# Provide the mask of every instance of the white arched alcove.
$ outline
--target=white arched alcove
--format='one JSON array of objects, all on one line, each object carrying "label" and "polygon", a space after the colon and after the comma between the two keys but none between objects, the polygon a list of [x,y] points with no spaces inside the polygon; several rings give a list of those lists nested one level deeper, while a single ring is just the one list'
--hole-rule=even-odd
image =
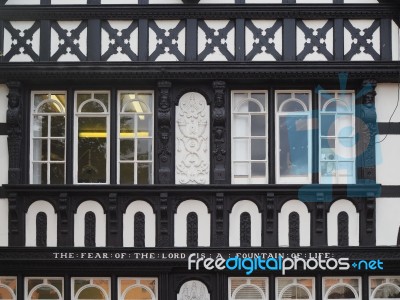
[{"label": "white arched alcove", "polygon": [[328,246],[338,246],[338,216],[340,212],[346,212],[348,216],[348,226],[349,246],[359,246],[359,215],[355,206],[350,200],[343,200],[338,200],[333,203],[330,208],[327,215],[328,242]]},{"label": "white arched alcove", "polygon": [[138,200],[133,202],[127,207],[126,211],[123,216],[123,247],[134,247],[134,232],[135,234],[134,225],[134,217],[137,212],[142,212],[145,217],[145,247],[155,247],[156,233],[156,217],[154,213],[153,209],[150,204],[142,200]]},{"label": "white arched alcove", "polygon": [[261,246],[261,242],[262,240],[261,236],[262,226],[262,219],[261,214],[257,206],[254,202],[247,200],[241,200],[236,203],[233,207],[231,212],[229,216],[229,246],[234,247],[240,247],[240,217],[243,212],[246,212],[250,214],[251,222],[251,247],[257,247]]},{"label": "white arched alcove", "polygon": [[53,247],[57,246],[57,215],[53,206],[49,202],[42,200],[38,200],[31,204],[26,214],[26,228],[25,232],[26,236],[26,246],[36,246],[36,220],[38,213],[42,212],[46,214],[47,218],[47,247]]},{"label": "white arched alcove", "polygon": [[185,282],[181,287],[179,292],[177,296],[177,300],[210,300],[210,295],[209,293],[206,285],[200,281],[196,280],[192,280]]},{"label": "white arched alcove", "polygon": [[85,216],[87,212],[93,212],[96,217],[96,237],[96,247],[102,247],[106,246],[106,214],[105,214],[102,206],[97,202],[92,200],[88,200],[80,204],[74,217],[74,245],[77,247],[85,247]]},{"label": "white arched alcove", "polygon": [[176,184],[208,184],[210,175],[210,109],[205,98],[200,93],[190,92],[185,94],[180,98],[178,106],[176,108],[176,118],[175,161],[175,170]]},{"label": "white arched alcove", "polygon": [[186,200],[178,205],[176,214],[174,216],[174,245],[177,247],[187,247],[187,215],[192,212],[196,213],[198,218],[198,247],[206,247],[210,246],[211,217],[208,211],[207,207],[202,201],[196,200]]},{"label": "white arched alcove", "polygon": [[279,246],[289,246],[289,217],[290,213],[295,212],[299,214],[299,218],[300,224],[299,223],[300,239],[300,246],[310,246],[310,237],[311,225],[310,214],[306,205],[302,201],[296,200],[288,200],[282,207],[279,213],[278,218],[278,225],[279,231],[278,236],[279,242]]}]

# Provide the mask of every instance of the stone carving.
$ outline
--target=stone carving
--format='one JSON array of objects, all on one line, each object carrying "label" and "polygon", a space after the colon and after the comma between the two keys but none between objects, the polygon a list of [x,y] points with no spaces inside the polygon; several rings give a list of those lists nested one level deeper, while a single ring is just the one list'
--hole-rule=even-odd
[{"label": "stone carving", "polygon": [[343,211],[338,214],[338,246],[349,246],[349,218],[347,213]]},{"label": "stone carving", "polygon": [[145,215],[141,212],[137,212],[134,216],[134,247],[145,247]]},{"label": "stone carving", "polygon": [[208,292],[207,288],[202,282],[195,280],[190,280],[192,281],[188,281],[183,284],[177,297],[177,300],[208,300],[210,299],[210,295]]},{"label": "stone carving", "polygon": [[210,124],[209,109],[206,100],[201,94],[191,92],[182,96],[176,111],[176,122],[177,126],[176,131],[176,184],[209,184],[209,151],[209,128]]},{"label": "stone carving", "polygon": [[21,86],[20,82],[9,82],[7,85],[9,89],[8,99],[7,122],[8,145],[9,155],[9,184],[16,184],[21,183],[21,155],[22,129],[22,105],[20,91]]},{"label": "stone carving", "polygon": [[96,245],[95,241],[96,227],[96,217],[94,213],[90,211],[85,214],[85,247],[95,247]]},{"label": "stone carving", "polygon": [[225,245],[224,228],[224,194],[222,193],[217,193],[216,196],[216,235],[217,237],[215,241],[215,245],[220,247]]},{"label": "stone carving", "polygon": [[300,225],[299,214],[296,212],[292,212],[289,216],[289,246],[292,247],[299,247],[300,245]]},{"label": "stone carving", "polygon": [[250,247],[251,245],[251,217],[249,213],[245,212],[240,215],[240,247]]},{"label": "stone carving", "polygon": [[169,246],[169,237],[168,208],[168,194],[166,193],[161,193],[160,196],[160,207],[159,216],[160,214],[159,223],[160,233],[159,235],[158,246],[164,247]]},{"label": "stone carving", "polygon": [[187,247],[197,247],[198,245],[198,217],[196,213],[194,212],[190,212],[187,216]]},{"label": "stone carving", "polygon": [[39,247],[46,247],[47,245],[47,217],[46,213],[42,212],[39,212],[36,217],[36,246]]}]

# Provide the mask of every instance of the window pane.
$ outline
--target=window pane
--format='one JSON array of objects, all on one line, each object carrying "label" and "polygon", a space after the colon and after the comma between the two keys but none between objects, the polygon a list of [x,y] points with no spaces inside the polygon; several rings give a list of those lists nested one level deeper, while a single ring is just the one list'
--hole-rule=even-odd
[{"label": "window pane", "polygon": [[63,139],[59,139],[61,140],[51,140],[51,146],[50,144],[51,149],[50,160],[53,161],[64,161],[65,155],[65,140]]},{"label": "window pane", "polygon": [[251,160],[266,160],[266,141],[263,139],[252,139],[251,142]]},{"label": "window pane", "polygon": [[0,287],[0,299],[3,299],[10,300],[14,299],[14,297],[11,292],[10,292],[6,289],[2,287]]},{"label": "window pane", "polygon": [[135,175],[134,168],[134,164],[132,163],[121,163],[120,166],[120,183],[123,184],[134,184],[134,173]]},{"label": "window pane", "polygon": [[35,290],[35,291],[32,295],[31,299],[44,299],[48,300],[53,299],[60,299],[55,289],[52,287],[48,285],[44,286],[43,286]]},{"label": "window pane", "polygon": [[337,171],[339,176],[352,177],[353,175],[353,162],[338,162],[338,164]]},{"label": "window pane", "polygon": [[243,106],[241,105],[244,100],[248,98],[248,94],[246,93],[235,93],[233,99],[233,111],[236,112],[247,112],[247,106]]},{"label": "window pane", "polygon": [[[321,162],[321,176],[328,177],[332,177],[336,175],[336,162]],[[333,183],[332,181],[331,183]]]},{"label": "window pane", "polygon": [[139,113],[138,118],[138,129],[137,127],[138,133],[138,137],[145,137],[152,136],[152,116],[150,115],[140,115]]},{"label": "window pane", "polygon": [[78,299],[83,300],[101,300],[106,299],[101,290],[95,287],[87,287],[89,288],[85,288],[80,294],[78,298]]},{"label": "window pane", "polygon": [[106,108],[103,107],[99,101],[92,100],[84,104],[81,108],[81,112],[84,113],[100,113],[107,112]]},{"label": "window pane", "polygon": [[152,160],[152,141],[149,139],[138,139],[138,149],[137,160]]},{"label": "window pane", "polygon": [[79,108],[83,102],[92,98],[91,94],[89,93],[79,93],[77,96],[77,108]]},{"label": "window pane", "polygon": [[335,131],[335,115],[333,114],[325,114],[321,115],[321,136],[335,136],[336,132]]},{"label": "window pane", "polygon": [[353,125],[353,120],[352,115],[338,115],[337,120],[336,118],[338,132],[338,136],[343,137],[351,137],[354,135],[354,131],[355,129]]},{"label": "window pane", "polygon": [[233,140],[233,146],[235,150],[234,153],[234,160],[237,161],[249,160],[249,150],[248,143],[249,143],[248,139],[237,139]]},{"label": "window pane", "polygon": [[238,137],[246,137],[251,135],[250,130],[249,132],[250,126],[250,117],[247,115],[234,115],[233,126],[233,136]]},{"label": "window pane", "polygon": [[50,183],[53,184],[63,184],[65,183],[64,176],[65,173],[64,168],[64,164],[50,164]]},{"label": "window pane", "polygon": [[63,116],[52,116],[51,119],[51,136],[54,137],[64,137],[65,135],[65,117]]},{"label": "window pane", "polygon": [[137,288],[133,288],[128,291],[124,299],[125,300],[152,300],[152,296],[149,292],[149,291],[144,288],[140,287],[135,287]]},{"label": "window pane", "polygon": [[135,160],[135,141],[132,139],[121,139],[120,142],[120,159],[121,161],[128,160]]},{"label": "window pane", "polygon": [[234,163],[234,174],[237,176],[249,176],[249,172],[248,167],[249,169],[249,164],[247,163]]},{"label": "window pane", "polygon": [[48,140],[46,139],[35,139],[33,142],[33,160],[36,161],[47,161],[48,159]]},{"label": "window pane", "polygon": [[328,296],[328,299],[356,299],[356,296],[350,288],[342,285],[343,286],[339,286],[333,289]]},{"label": "window pane", "polygon": [[36,137],[47,137],[48,135],[48,117],[46,116],[34,116],[33,127],[33,136]]},{"label": "window pane", "polygon": [[151,170],[151,164],[147,163],[139,163],[137,168],[138,168],[137,172],[138,172],[137,178],[138,184],[147,184],[151,183],[151,179],[152,175]]},{"label": "window pane", "polygon": [[266,128],[265,124],[266,120],[264,115],[255,115],[251,116],[251,136],[266,136]]},{"label": "window pane", "polygon": [[336,149],[336,155],[337,155],[339,159],[354,159],[354,155],[353,154],[355,147],[353,138],[339,138],[338,141]]},{"label": "window pane", "polygon": [[[132,138],[134,137],[135,129],[135,124],[134,117],[132,116],[125,116],[120,118],[120,136],[123,137],[128,137]],[[124,134],[125,132],[125,136]]]},{"label": "window pane", "polygon": [[35,163],[33,165],[33,183],[36,184],[47,184],[47,164]]},{"label": "window pane", "polygon": [[322,139],[321,142],[321,160],[325,161],[329,161],[334,160],[336,159],[335,140],[336,139]]},{"label": "window pane", "polygon": [[261,177],[265,177],[266,173],[266,164],[264,163],[252,163],[251,166],[251,172],[252,176]]}]

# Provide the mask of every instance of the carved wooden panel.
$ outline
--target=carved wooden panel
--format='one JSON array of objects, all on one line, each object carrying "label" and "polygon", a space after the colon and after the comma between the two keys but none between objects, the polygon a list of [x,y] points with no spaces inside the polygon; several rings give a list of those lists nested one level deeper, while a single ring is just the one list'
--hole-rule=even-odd
[{"label": "carved wooden panel", "polygon": [[145,215],[141,212],[137,212],[134,216],[134,247],[145,247]]},{"label": "carved wooden panel", "polygon": [[249,213],[247,212],[243,212],[240,216],[240,247],[250,247],[251,245],[251,217]]},{"label": "carved wooden panel", "polygon": [[188,281],[183,284],[177,297],[178,300],[210,300],[210,295],[208,292],[207,288],[204,283],[201,282],[196,280],[190,280],[192,281]]},{"label": "carved wooden panel", "polygon": [[194,212],[190,212],[187,216],[187,246],[190,247],[197,247],[198,245],[198,217],[196,213]]},{"label": "carved wooden panel", "polygon": [[85,215],[85,247],[95,247],[96,245],[95,241],[96,231],[96,217],[94,213],[92,212],[87,212]]},{"label": "carved wooden panel", "polygon": [[210,164],[209,166],[210,154],[210,110],[205,98],[199,93],[190,92],[183,95],[179,101],[179,104],[176,110],[176,152],[176,169],[175,167],[176,184],[209,184]]},{"label": "carved wooden panel", "polygon": [[39,247],[46,247],[47,245],[47,217],[46,213],[42,212],[39,212],[36,217],[36,246]]},{"label": "carved wooden panel", "polygon": [[296,212],[292,212],[289,216],[289,246],[292,247],[299,247],[300,245],[300,221],[299,214]]},{"label": "carved wooden panel", "polygon": [[338,214],[338,246],[349,246],[349,217],[347,213],[343,211]]}]

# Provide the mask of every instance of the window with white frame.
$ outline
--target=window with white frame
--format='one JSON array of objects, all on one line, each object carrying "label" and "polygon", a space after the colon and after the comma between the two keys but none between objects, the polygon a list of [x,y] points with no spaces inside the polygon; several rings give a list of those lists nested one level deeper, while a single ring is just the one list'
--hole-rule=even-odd
[{"label": "window with white frame", "polygon": [[268,112],[267,105],[267,91],[232,91],[232,183],[242,184],[253,183],[263,184],[268,183],[267,155],[268,151],[267,142],[268,137],[267,126],[267,116]]},{"label": "window with white frame", "polygon": [[314,299],[315,295],[315,283],[314,278],[305,278],[297,277],[299,278],[285,277],[277,277],[276,280],[276,299],[281,300],[295,300],[306,299],[310,300]]},{"label": "window with white frame", "polygon": [[16,300],[17,298],[17,278],[15,277],[0,277],[0,299],[9,300]]},{"label": "window with white frame", "polygon": [[75,153],[74,165],[75,169],[75,183],[109,183],[109,135],[110,131],[109,116],[109,92],[105,91],[76,91],[75,96]]},{"label": "window with white frame", "polygon": [[311,151],[312,147],[311,140],[311,91],[276,91],[275,96],[276,120],[276,139],[277,143],[276,148],[276,179],[277,183],[311,183]]},{"label": "window with white frame", "polygon": [[119,119],[118,126],[119,130],[118,139],[118,182],[122,184],[151,184],[153,180],[153,94],[151,91],[119,91]]},{"label": "window with white frame", "polygon": [[31,107],[32,111],[31,126],[31,164],[30,181],[35,184],[65,184],[65,156],[66,116],[66,93],[61,91],[44,91],[42,92],[33,92],[32,95]]},{"label": "window with white frame", "polygon": [[350,299],[361,300],[361,277],[324,277],[323,280],[323,300],[334,299]]},{"label": "window with white frame", "polygon": [[400,277],[387,277],[378,276],[374,277],[369,277],[369,287],[370,299],[400,299]]},{"label": "window with white frame", "polygon": [[261,278],[254,277],[238,278],[233,277],[229,279],[229,300],[268,300],[268,278],[259,277]]},{"label": "window with white frame", "polygon": [[356,180],[356,166],[355,161],[356,157],[355,124],[355,96],[354,91],[327,91],[323,90],[319,92],[320,122],[320,144],[320,183],[339,184],[353,184]]},{"label": "window with white frame", "polygon": [[29,277],[25,279],[25,299],[28,300],[38,299],[47,300],[53,299],[62,300],[64,299],[63,293],[64,289],[64,283],[63,278],[53,277],[55,278],[49,278]]},{"label": "window with white frame", "polygon": [[156,300],[158,291],[158,283],[157,278],[118,278],[118,294],[120,300]]},{"label": "window with white frame", "polygon": [[72,283],[71,287],[72,291],[72,300],[110,300],[111,283],[110,278],[72,278]]}]

